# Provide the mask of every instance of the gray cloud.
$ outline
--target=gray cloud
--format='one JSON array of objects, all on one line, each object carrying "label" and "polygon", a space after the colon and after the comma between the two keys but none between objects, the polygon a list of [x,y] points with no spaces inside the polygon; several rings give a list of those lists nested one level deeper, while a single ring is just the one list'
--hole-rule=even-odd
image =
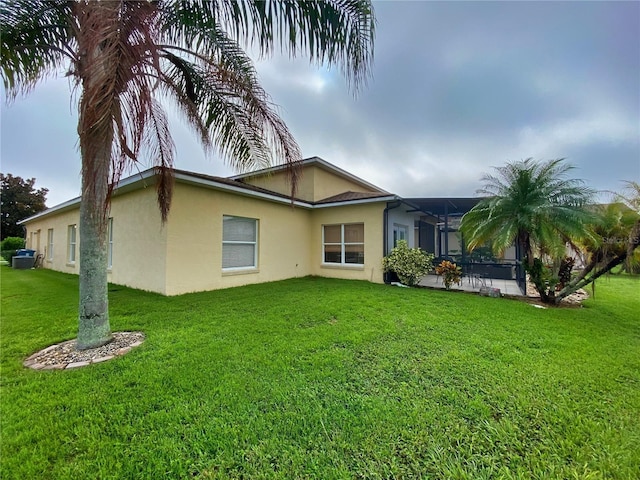
[{"label": "gray cloud", "polygon": [[[640,180],[640,4],[636,2],[376,2],[378,22],[373,80],[356,98],[348,92],[339,71],[313,67],[305,60],[276,57],[256,63],[261,79],[307,156],[317,155],[392,192],[407,196],[473,195],[483,173],[508,161],[532,157],[539,159],[566,157],[577,167],[575,174],[597,189],[620,189],[621,180]],[[79,191],[79,160],[76,148],[74,107],[69,102],[69,86],[64,80],[43,84],[28,98],[2,110],[2,171],[24,176],[36,176],[39,185],[51,189],[49,205],[66,199]],[[172,123],[178,151],[177,167],[217,175],[233,173],[217,159],[206,159],[197,142],[180,121]]]}]

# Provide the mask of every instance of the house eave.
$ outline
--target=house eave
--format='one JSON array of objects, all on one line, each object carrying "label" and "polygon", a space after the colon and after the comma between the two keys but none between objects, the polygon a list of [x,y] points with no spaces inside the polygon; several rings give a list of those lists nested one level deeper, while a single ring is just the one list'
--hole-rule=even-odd
[{"label": "house eave", "polygon": [[[286,205],[290,205],[307,209],[319,209],[345,206],[388,202],[402,199],[396,195],[380,196],[362,199],[316,204],[264,192],[252,190],[241,184],[236,186],[218,181],[213,177],[206,178],[179,171],[174,174],[175,182],[194,185],[215,190],[223,191]],[[146,188],[152,185],[145,183],[156,176],[154,169],[148,169],[119,181],[113,193],[113,197],[141,188]],[[24,225],[44,217],[78,208],[82,197],[76,197],[18,222],[19,225]]]},{"label": "house eave", "polygon": [[47,209],[32,216],[17,222],[17,225],[24,225],[30,222],[49,215],[56,213],[61,213],[66,211],[71,210],[76,207],[80,203],[81,197],[77,197]]},{"label": "house eave", "polygon": [[[155,175],[153,169],[149,169],[134,175],[133,175],[119,181],[113,192],[113,196],[127,192],[136,188],[137,184],[151,178]],[[54,206],[37,214],[16,223],[19,225],[23,225],[43,217],[71,210],[78,207],[81,201],[81,197],[79,196],[62,203]]]}]

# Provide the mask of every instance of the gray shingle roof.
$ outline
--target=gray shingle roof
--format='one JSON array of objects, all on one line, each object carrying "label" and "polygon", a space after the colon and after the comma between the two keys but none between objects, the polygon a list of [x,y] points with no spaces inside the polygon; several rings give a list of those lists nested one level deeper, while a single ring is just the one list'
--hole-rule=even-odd
[{"label": "gray shingle roof", "polygon": [[381,197],[387,197],[391,194],[384,192],[358,192],[348,191],[340,194],[325,198],[314,203],[318,204],[333,203],[353,201],[355,200],[370,199]]}]

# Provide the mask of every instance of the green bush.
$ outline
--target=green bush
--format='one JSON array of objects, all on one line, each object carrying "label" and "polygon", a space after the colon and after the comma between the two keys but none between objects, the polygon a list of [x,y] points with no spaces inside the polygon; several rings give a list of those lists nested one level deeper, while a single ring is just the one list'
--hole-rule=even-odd
[{"label": "green bush", "polygon": [[16,255],[16,250],[24,248],[25,244],[25,240],[20,237],[8,237],[0,242],[0,254],[3,258],[9,262],[11,262],[12,256]]},{"label": "green bush", "polygon": [[16,250],[24,248],[25,244],[25,240],[20,237],[8,237],[0,242],[0,250]]},{"label": "green bush", "polygon": [[395,272],[402,283],[409,286],[415,286],[419,280],[431,271],[433,267],[432,263],[435,256],[417,248],[409,248],[408,243],[404,240],[399,240],[396,247],[392,249],[389,255],[383,258],[383,267],[385,272]]}]

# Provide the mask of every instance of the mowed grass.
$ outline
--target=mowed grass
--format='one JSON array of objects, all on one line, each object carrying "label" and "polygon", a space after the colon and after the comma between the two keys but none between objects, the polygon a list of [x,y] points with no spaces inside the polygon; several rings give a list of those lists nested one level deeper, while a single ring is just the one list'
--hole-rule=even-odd
[{"label": "mowed grass", "polygon": [[41,270],[15,271],[3,266],[1,338],[1,479],[132,478],[284,478],[391,478],[476,479],[489,478],[640,479],[640,279],[619,276],[598,282],[597,297],[586,302],[584,308],[538,309],[519,301],[424,289],[407,289],[362,282],[307,278],[169,298],[113,285],[110,291],[112,330],[145,331],[147,341],[121,358],[79,369],[63,371],[33,371],[22,367],[23,359],[36,350],[76,336],[77,277]]}]

